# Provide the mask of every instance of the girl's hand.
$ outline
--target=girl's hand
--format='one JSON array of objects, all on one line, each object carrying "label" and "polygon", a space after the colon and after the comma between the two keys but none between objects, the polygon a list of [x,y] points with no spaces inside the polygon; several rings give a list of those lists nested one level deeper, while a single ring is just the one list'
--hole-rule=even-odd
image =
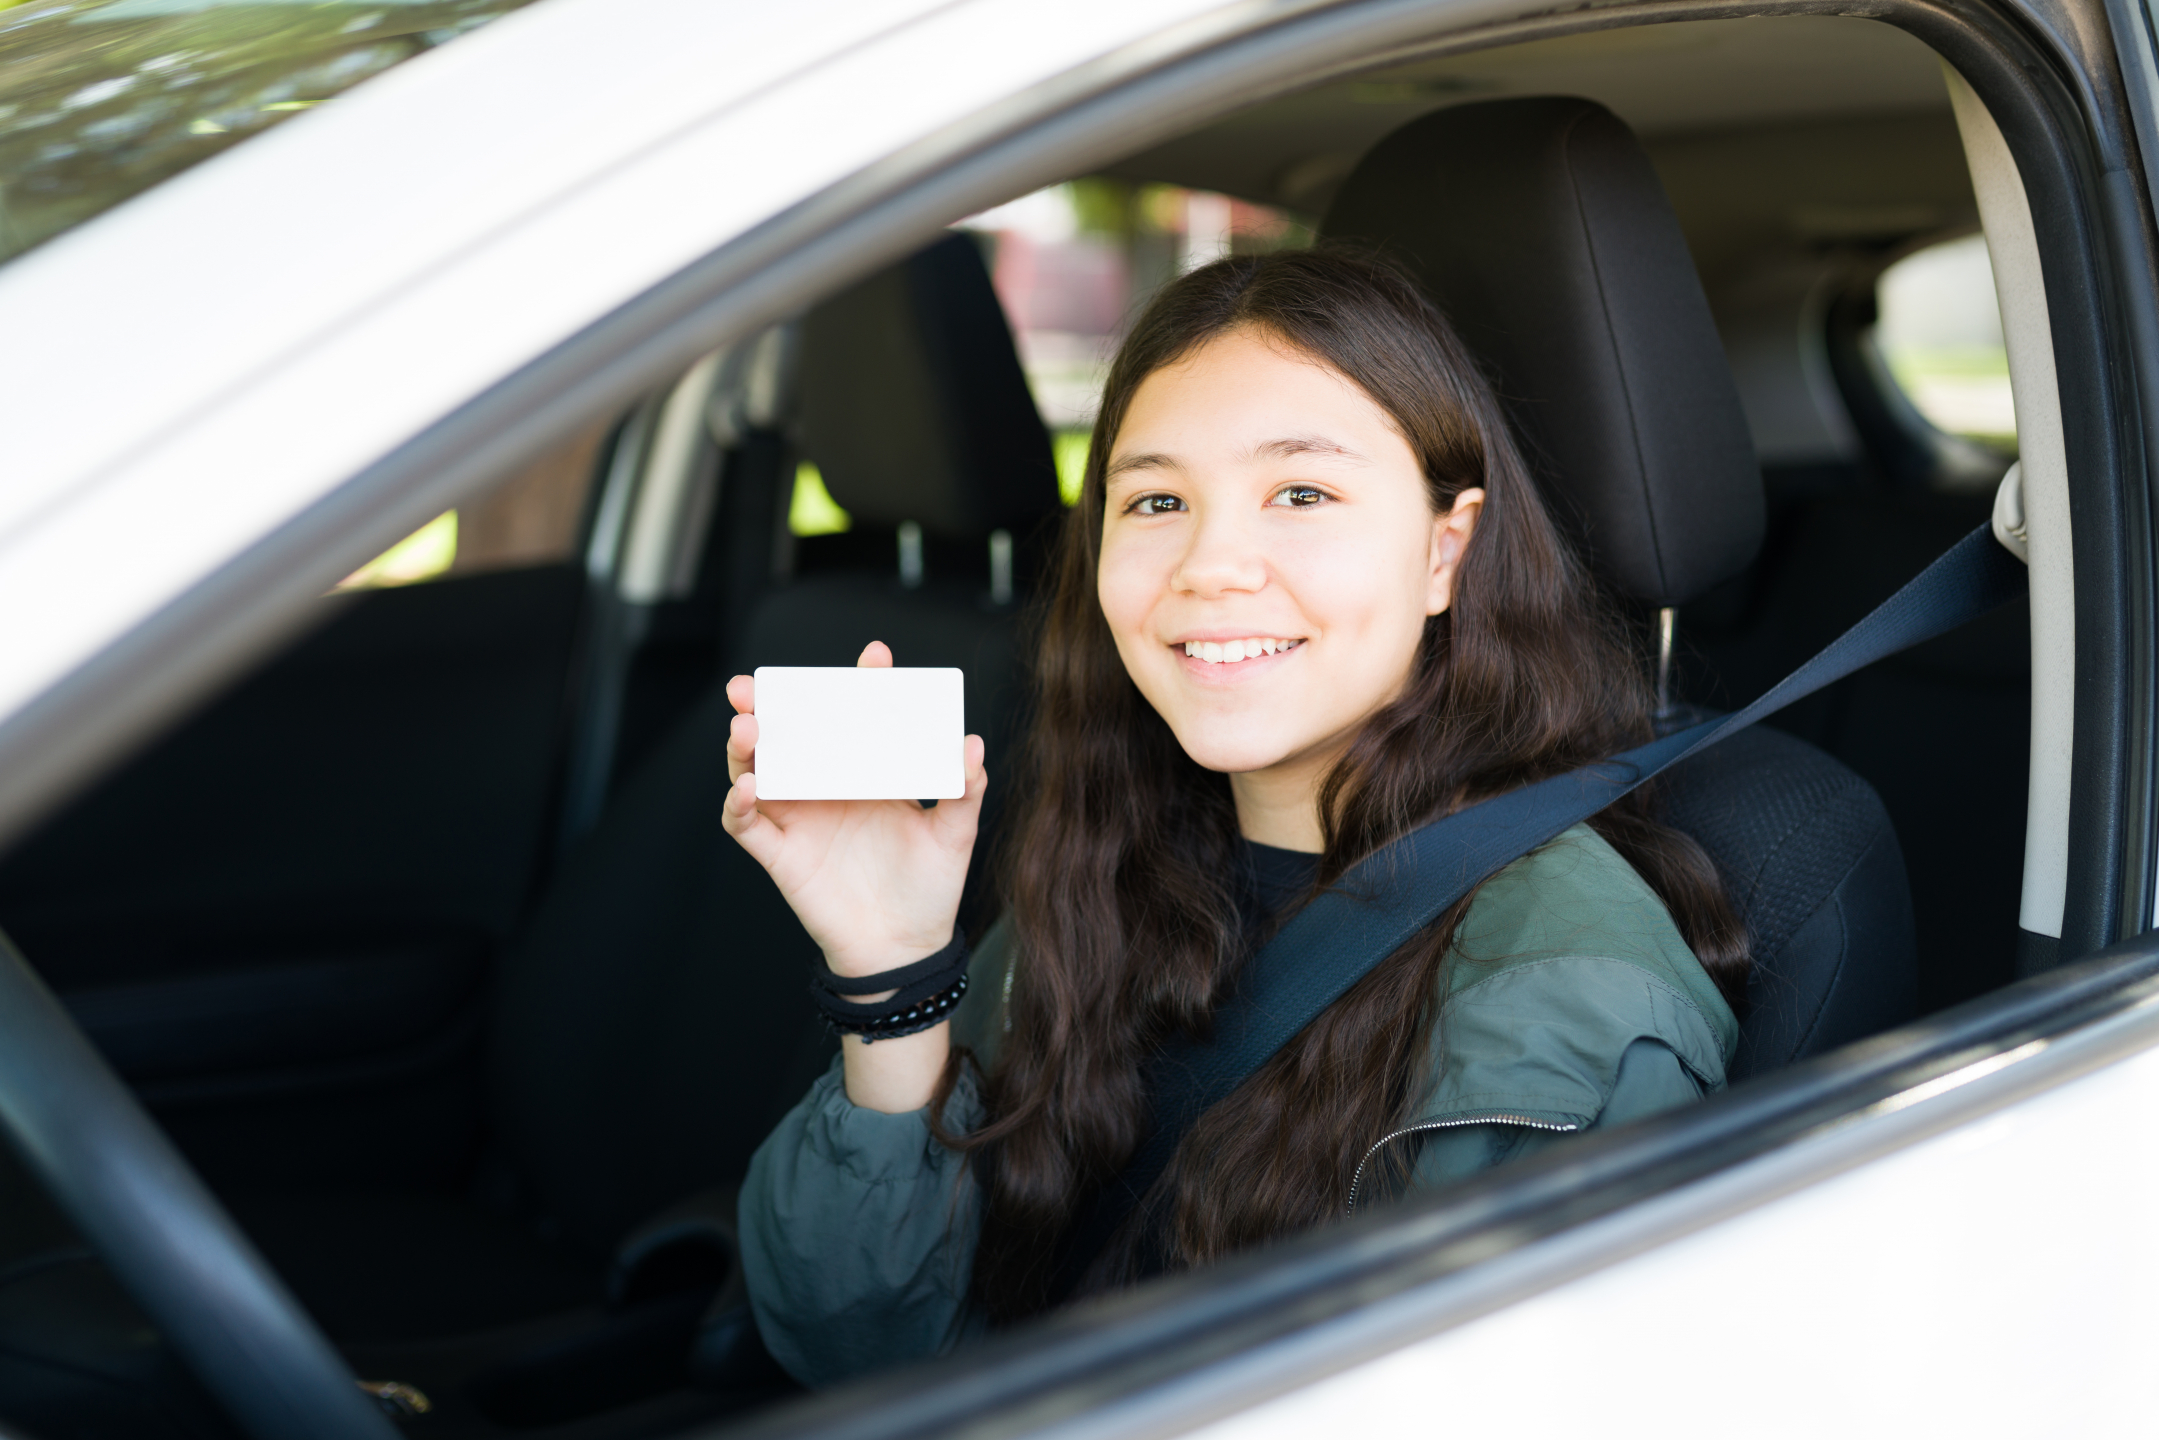
[{"label": "girl's hand", "polygon": [[[914,801],[757,801],[754,762],[757,734],[752,677],[735,675],[726,693],[735,710],[727,751],[731,788],[722,810],[725,829],[764,867],[837,974],[853,977],[898,967],[941,950],[952,938],[986,785],[983,740],[971,734],[965,738],[965,794],[926,810]],[[856,662],[860,667],[891,667],[894,658],[885,643],[871,642]]]}]

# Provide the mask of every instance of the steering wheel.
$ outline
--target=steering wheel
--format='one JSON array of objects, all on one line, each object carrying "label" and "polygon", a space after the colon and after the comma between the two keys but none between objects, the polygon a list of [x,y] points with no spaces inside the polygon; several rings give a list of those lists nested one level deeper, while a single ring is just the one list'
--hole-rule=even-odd
[{"label": "steering wheel", "polygon": [[0,1124],[25,1162],[177,1353],[254,1440],[395,1440],[397,1433],[314,1323],[4,934],[0,934]]}]

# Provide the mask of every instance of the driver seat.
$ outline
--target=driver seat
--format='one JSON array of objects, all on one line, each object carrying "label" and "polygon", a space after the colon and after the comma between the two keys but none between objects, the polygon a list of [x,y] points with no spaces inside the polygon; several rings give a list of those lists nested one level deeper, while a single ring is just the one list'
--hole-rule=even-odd
[{"label": "driver seat", "polygon": [[[1408,123],[1374,147],[1346,180],[1321,225],[1324,238],[1369,246],[1405,265],[1490,369],[1549,503],[1605,588],[1645,619],[1677,620],[1687,603],[1744,569],[1761,545],[1765,508],[1761,476],[1740,399],[1680,226],[1649,160],[1623,121],[1583,98],[1525,98],[1453,106]],[[1667,818],[1712,856],[1747,927],[1754,967],[1732,1079],[1775,1069],[1913,1019],[1917,1006],[1917,967],[1910,892],[1896,835],[1879,796],[1844,764],[1796,738],[1757,725],[1678,767],[1661,783]],[[1673,706],[1659,720],[1669,729],[1698,716]]]}]

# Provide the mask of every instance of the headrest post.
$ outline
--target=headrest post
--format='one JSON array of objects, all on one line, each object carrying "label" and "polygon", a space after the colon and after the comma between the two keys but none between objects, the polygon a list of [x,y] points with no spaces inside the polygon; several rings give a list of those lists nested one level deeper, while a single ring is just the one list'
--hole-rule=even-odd
[{"label": "headrest post", "polygon": [[913,520],[900,523],[897,530],[899,579],[902,587],[909,589],[919,588],[923,582],[925,571],[922,526]]},{"label": "headrest post", "polygon": [[1658,611],[1658,645],[1656,679],[1656,716],[1660,719],[1671,714],[1674,709],[1670,689],[1671,666],[1676,632],[1676,607],[1664,606]]},{"label": "headrest post", "polygon": [[1013,598],[1013,544],[1011,531],[999,528],[989,534],[990,598],[993,605],[1002,606],[1009,604]]}]

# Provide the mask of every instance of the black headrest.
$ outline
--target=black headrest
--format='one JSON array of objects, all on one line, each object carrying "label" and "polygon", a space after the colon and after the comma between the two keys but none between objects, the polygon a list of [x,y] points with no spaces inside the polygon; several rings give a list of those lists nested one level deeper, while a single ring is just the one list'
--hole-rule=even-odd
[{"label": "black headrest", "polygon": [[798,376],[801,445],[835,500],[861,524],[885,527],[912,520],[933,535],[972,539],[1000,528],[1020,533],[1060,505],[1052,450],[980,251],[971,238],[955,232],[814,308],[804,319]]},{"label": "black headrest", "polygon": [[1327,237],[1367,241],[1411,267],[1493,373],[1561,521],[1574,527],[1598,573],[1621,593],[1658,605],[1677,605],[1746,566],[1761,541],[1765,513],[1759,468],[1734,381],[1676,217],[1649,162],[1628,128],[1605,108],[1580,98],[1530,98],[1462,105],[1423,117],[1382,140],[1346,181],[1321,227]]}]

